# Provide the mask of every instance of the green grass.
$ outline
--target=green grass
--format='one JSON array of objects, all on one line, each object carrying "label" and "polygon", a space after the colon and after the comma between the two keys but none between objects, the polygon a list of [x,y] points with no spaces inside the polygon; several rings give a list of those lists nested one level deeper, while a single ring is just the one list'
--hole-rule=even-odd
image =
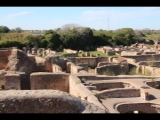
[{"label": "green grass", "polygon": [[[100,51],[83,51],[86,52],[91,52],[94,57],[96,57],[96,54],[99,54],[101,58],[102,57],[119,57],[121,55],[105,55],[107,54]],[[61,55],[64,54],[68,54],[65,52],[58,52],[56,53],[60,55],[61,53]],[[79,58],[81,55],[81,53],[79,53],[78,56]]]},{"label": "green grass", "polygon": [[[92,55],[96,57],[96,54],[99,54],[100,57],[119,57],[119,55],[112,55],[108,56],[110,55],[105,55],[107,54],[100,51],[83,51],[86,52],[91,52],[92,54]],[[80,54],[77,55],[80,56]]]}]

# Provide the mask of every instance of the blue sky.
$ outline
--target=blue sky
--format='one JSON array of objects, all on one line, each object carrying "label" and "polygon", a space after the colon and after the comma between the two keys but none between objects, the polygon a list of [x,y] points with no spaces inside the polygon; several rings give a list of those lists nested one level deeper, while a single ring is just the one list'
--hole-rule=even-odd
[{"label": "blue sky", "polygon": [[61,27],[66,24],[77,24],[83,26],[92,28],[97,30],[101,29],[106,30],[114,30],[122,28],[142,29],[146,29],[146,28],[158,30],[160,29],[160,7],[108,7],[110,6],[102,7],[58,7],[52,6],[54,7],[0,7],[0,25],[6,26],[11,29],[18,27],[22,28],[24,30],[46,30],[53,29]]}]

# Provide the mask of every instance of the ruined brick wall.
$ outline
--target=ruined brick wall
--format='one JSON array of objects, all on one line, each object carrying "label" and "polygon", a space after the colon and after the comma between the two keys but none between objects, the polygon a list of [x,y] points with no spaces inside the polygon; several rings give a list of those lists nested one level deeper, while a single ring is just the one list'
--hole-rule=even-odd
[{"label": "ruined brick wall", "polygon": [[141,65],[137,67],[137,73],[141,73],[142,74],[152,76],[150,75],[155,76],[159,76],[160,74],[160,68],[157,67],[153,67]]},{"label": "ruined brick wall", "polygon": [[97,65],[97,67],[106,65],[110,65],[112,63],[106,62],[99,62]]},{"label": "ruined brick wall", "polygon": [[31,90],[46,89],[60,90],[65,92],[69,92],[69,74],[63,73],[58,73],[54,74],[56,73],[39,72],[40,73],[32,73],[30,76]]},{"label": "ruined brick wall", "polygon": [[27,56],[25,52],[22,51],[17,49],[13,49],[11,54],[9,58],[9,61],[6,68],[6,71],[13,71],[26,72],[24,73],[29,74],[33,72],[33,71],[37,71],[36,68],[36,63]]},{"label": "ruined brick wall", "polygon": [[30,90],[30,82],[27,76],[24,72],[16,72],[12,73],[12,71],[9,71],[8,73],[4,75],[4,79],[5,83],[4,81],[5,90],[15,89],[16,90]]},{"label": "ruined brick wall", "polygon": [[91,86],[96,86],[96,89],[99,90],[111,89],[116,88],[124,88],[125,87],[123,83],[121,82],[109,82],[105,83],[92,83]]},{"label": "ruined brick wall", "polygon": [[153,61],[151,60],[159,61],[160,59],[160,54],[157,54],[153,55],[144,55],[130,56],[122,56],[125,58],[132,58],[136,60],[136,62],[144,61],[149,60]]},{"label": "ruined brick wall", "polygon": [[125,74],[129,71],[129,67],[128,64],[124,65],[118,64],[109,64],[111,65],[107,65],[96,67],[95,70],[95,74],[96,74],[103,75],[101,74],[106,75],[114,75]]},{"label": "ruined brick wall", "polygon": [[92,104],[86,101],[80,99],[76,97],[65,92],[60,91],[56,90],[22,90],[7,90],[5,91],[0,91],[1,100],[0,105],[0,113],[108,113],[108,111],[99,107],[99,106]]},{"label": "ruined brick wall", "polygon": [[124,103],[121,104],[116,106],[116,109],[121,113],[127,113],[128,111],[128,113],[132,111],[139,111],[145,113],[160,113],[160,105],[159,104],[147,103],[125,103],[123,104]]},{"label": "ruined brick wall", "polygon": [[81,66],[78,66],[74,64],[71,64],[71,73],[73,74],[77,73],[82,70],[85,70],[85,68]]},{"label": "ruined brick wall", "polygon": [[8,58],[11,54],[11,49],[6,49],[8,50],[0,50],[0,70],[3,69],[5,69],[7,65],[8,61],[9,62]]},{"label": "ruined brick wall", "polygon": [[13,89],[17,90],[21,90],[21,83],[20,74],[6,74],[5,77],[5,90]]},{"label": "ruined brick wall", "polygon": [[140,64],[138,65],[142,65],[154,67],[160,67],[160,61],[142,61],[138,63]]},{"label": "ruined brick wall", "polygon": [[77,57],[76,60],[75,64],[76,62],[76,64],[83,63],[87,63],[89,67],[94,68],[97,66],[97,57]]},{"label": "ruined brick wall", "polygon": [[140,89],[136,89],[130,88],[126,89],[128,88],[116,88],[118,89],[104,90],[96,94],[97,97],[101,99],[108,98],[121,98],[136,97],[140,97],[141,96]]},{"label": "ruined brick wall", "polygon": [[52,71],[53,73],[57,73],[62,72],[62,68],[59,66],[55,64],[52,64]]},{"label": "ruined brick wall", "polygon": [[7,74],[7,72],[3,70],[1,70],[0,73],[0,86],[5,85],[5,76],[4,78],[5,74]]},{"label": "ruined brick wall", "polygon": [[[97,64],[100,62],[109,62],[109,57],[97,57]],[[96,65],[96,67],[97,67],[97,66]]]},{"label": "ruined brick wall", "polygon": [[104,108],[104,106],[99,102],[98,98],[94,96],[92,92],[85,87],[87,86],[84,86],[79,78],[73,75],[70,75],[69,78],[69,92],[70,94],[83,99],[87,100],[89,102],[99,106],[102,108]]},{"label": "ruined brick wall", "polygon": [[141,55],[141,53],[136,51],[123,51],[119,54],[122,56],[130,56]]}]

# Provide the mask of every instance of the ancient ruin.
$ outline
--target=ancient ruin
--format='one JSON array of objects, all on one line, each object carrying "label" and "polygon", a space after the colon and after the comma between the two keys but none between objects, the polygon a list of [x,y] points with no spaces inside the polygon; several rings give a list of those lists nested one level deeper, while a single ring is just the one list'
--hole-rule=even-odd
[{"label": "ancient ruin", "polygon": [[[15,48],[0,48],[0,53],[0,113],[101,113],[105,114],[112,113],[160,113],[160,97],[159,93],[160,85],[160,57],[158,45],[155,45],[153,49],[144,44],[137,44],[130,46],[117,46],[113,47],[107,46],[103,46],[97,49],[97,51],[101,51],[111,57],[102,57],[99,55],[93,56],[90,52],[76,51],[68,49],[64,49],[65,55],[60,55],[50,49],[40,48],[35,47],[31,48],[24,47],[22,50]],[[113,57],[110,55],[119,55],[119,57]],[[89,72],[92,68],[93,72]],[[80,57],[77,55],[80,54]]]}]

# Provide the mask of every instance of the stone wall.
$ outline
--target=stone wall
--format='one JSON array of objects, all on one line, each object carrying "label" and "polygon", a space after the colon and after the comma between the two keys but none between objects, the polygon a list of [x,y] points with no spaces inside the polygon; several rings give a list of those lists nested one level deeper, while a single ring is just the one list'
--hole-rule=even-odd
[{"label": "stone wall", "polygon": [[65,92],[60,91],[56,90],[24,90],[26,91],[18,90],[9,90],[5,91],[0,91],[1,100],[0,105],[0,113],[108,113],[108,111],[96,105],[90,103],[84,100],[79,99],[76,97]]},{"label": "stone wall", "polygon": [[160,54],[157,54],[153,55],[144,55],[130,56],[122,56],[125,58],[130,58],[135,59],[136,62],[144,61],[148,60],[153,61],[154,60],[155,61],[159,61],[160,59]]},{"label": "stone wall", "polygon": [[116,63],[118,64],[115,63],[115,64],[112,63],[107,65],[96,67],[95,70],[95,74],[103,75],[101,74],[106,75],[114,75],[125,74],[129,72],[129,68],[128,64],[123,64],[125,65],[120,64]]},{"label": "stone wall", "polygon": [[7,71],[1,70],[0,71],[0,86],[5,85],[5,76],[4,78],[5,74],[7,74]]},{"label": "stone wall", "polygon": [[11,54],[11,49],[1,50],[0,48],[0,70],[5,69],[7,65],[7,63],[10,61],[8,59]]},{"label": "stone wall", "polygon": [[96,88],[96,90],[103,90],[107,89],[120,88],[130,88],[128,87],[133,88],[133,85],[132,87],[129,83],[117,82],[106,82],[108,83],[102,82],[104,83],[93,83],[89,86],[95,86]]},{"label": "stone wall", "polygon": [[17,49],[13,49],[9,58],[9,61],[7,65],[5,70],[8,71],[15,71],[24,72],[29,75],[31,73],[34,71],[37,71],[36,66],[36,65],[35,61],[34,61],[28,57],[26,53],[23,51]]},{"label": "stone wall", "polygon": [[4,75],[4,81],[5,81],[3,85],[5,86],[5,90],[15,89],[16,90],[29,90],[30,88],[30,82],[27,76],[24,72],[10,72],[12,71],[8,72],[8,73]]},{"label": "stone wall", "polygon": [[138,65],[136,72],[139,73],[146,75],[152,76],[150,75],[155,76],[159,76],[160,74],[160,68],[147,66],[140,65],[139,67]]},{"label": "stone wall", "polygon": [[160,67],[160,61],[142,61],[137,64],[147,66],[156,67]]},{"label": "stone wall", "polygon": [[88,67],[94,68],[98,66],[96,65],[100,62],[106,61],[107,62],[108,61],[108,57],[76,57],[75,65],[76,64],[83,63],[87,63],[88,65]]},{"label": "stone wall", "polygon": [[62,68],[59,66],[55,64],[52,64],[52,72],[54,73],[58,73],[62,72]]},{"label": "stone wall", "polygon": [[85,68],[81,66],[78,66],[74,64],[71,64],[71,72],[72,74],[79,73],[79,71],[84,70],[85,70]]},{"label": "stone wall", "polygon": [[149,103],[122,103],[117,105],[116,104],[116,108],[118,112],[123,113],[133,113],[133,111],[137,111],[141,113],[160,113],[160,105],[159,104]]},{"label": "stone wall", "polygon": [[56,73],[42,72],[38,72],[40,73],[32,73],[30,76],[31,90],[45,89],[49,89],[60,90],[65,92],[69,92],[69,74],[63,73],[58,73],[54,74]]},{"label": "stone wall", "polygon": [[137,51],[123,51],[119,54],[122,56],[131,56],[140,55],[143,54]]},{"label": "stone wall", "polygon": [[69,87],[70,85],[69,89],[69,93],[77,97],[87,100],[87,101],[96,105],[100,106],[100,107],[105,109],[105,108],[99,101],[97,97],[96,98],[94,94],[93,96],[93,93],[84,86],[81,81],[77,76],[71,75],[69,77]]},{"label": "stone wall", "polygon": [[136,97],[140,97],[141,95],[140,89],[128,88],[116,88],[118,89],[104,90],[97,93],[96,92],[96,96],[100,99],[111,98],[121,98]]}]

